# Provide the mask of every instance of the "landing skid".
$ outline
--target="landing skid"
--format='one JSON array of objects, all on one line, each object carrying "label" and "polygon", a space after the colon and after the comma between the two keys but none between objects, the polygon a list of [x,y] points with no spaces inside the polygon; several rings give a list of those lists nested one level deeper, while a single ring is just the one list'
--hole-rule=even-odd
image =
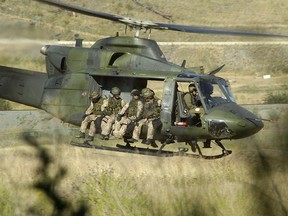
[{"label": "landing skid", "polygon": [[112,151],[129,153],[153,156],[162,157],[170,157],[177,156],[190,157],[197,158],[210,159],[214,159],[221,158],[228,155],[232,153],[232,151],[225,150],[228,152],[217,155],[209,156],[201,154],[203,153],[198,154],[194,154],[186,153],[187,149],[183,148],[179,148],[179,151],[177,152],[163,150],[164,146],[162,145],[159,150],[157,149],[144,148],[133,146],[129,144],[124,145],[120,144],[117,144],[116,147],[112,147],[100,145],[92,145],[88,142],[86,141],[83,143],[79,143],[71,140],[70,144],[74,146],[79,147],[95,149]]}]

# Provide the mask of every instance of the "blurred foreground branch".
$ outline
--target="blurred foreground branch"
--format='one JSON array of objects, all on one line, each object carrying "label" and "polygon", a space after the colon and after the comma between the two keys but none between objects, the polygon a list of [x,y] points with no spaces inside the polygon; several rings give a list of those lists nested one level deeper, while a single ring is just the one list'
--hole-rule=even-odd
[{"label": "blurred foreground branch", "polygon": [[[51,201],[53,211],[50,215],[57,216],[65,215],[78,216],[86,215],[88,209],[86,205],[82,202],[76,209],[70,201],[60,196],[59,192],[57,192],[57,188],[63,178],[66,174],[66,169],[60,166],[56,171],[54,175],[51,175],[49,171],[50,166],[52,165],[54,161],[52,156],[49,154],[48,150],[39,144],[34,137],[33,137],[28,133],[23,133],[23,137],[25,141],[37,151],[37,154],[40,164],[36,172],[37,177],[38,179],[33,185],[34,188],[39,190],[43,192],[47,198]],[[29,214],[37,214],[37,207],[35,206],[29,208]]]}]

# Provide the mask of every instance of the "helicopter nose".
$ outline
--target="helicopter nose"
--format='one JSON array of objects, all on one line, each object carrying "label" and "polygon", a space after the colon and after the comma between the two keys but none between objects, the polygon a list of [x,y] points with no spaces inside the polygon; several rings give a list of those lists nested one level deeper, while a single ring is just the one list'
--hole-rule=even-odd
[{"label": "helicopter nose", "polygon": [[247,137],[252,135],[256,133],[262,129],[264,125],[262,121],[259,118],[249,111],[236,104],[231,104],[228,106],[223,106],[221,110],[214,111],[216,112],[211,112],[209,116],[210,118],[208,121],[208,130],[211,136],[215,138],[223,139],[227,138],[232,139],[237,139]]},{"label": "helicopter nose", "polygon": [[234,122],[230,122],[231,124],[229,125],[234,134],[233,138],[242,138],[250,136],[260,131],[264,126],[264,125],[261,119],[260,119],[255,115],[249,111],[240,106],[237,106],[231,113],[235,114],[234,115]]},{"label": "helicopter nose", "polygon": [[241,119],[243,120],[238,121],[236,126],[235,127],[235,138],[242,138],[250,136],[260,131],[264,126],[263,122],[258,118],[255,115],[254,117],[250,116],[248,117]]}]

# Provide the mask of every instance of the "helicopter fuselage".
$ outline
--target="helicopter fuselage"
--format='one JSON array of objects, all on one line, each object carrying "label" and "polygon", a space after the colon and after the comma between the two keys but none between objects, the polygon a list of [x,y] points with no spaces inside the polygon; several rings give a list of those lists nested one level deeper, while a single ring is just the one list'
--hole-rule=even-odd
[{"label": "helicopter fuselage", "polygon": [[[193,139],[235,139],[249,136],[259,131],[263,126],[261,120],[254,115],[237,104],[230,90],[228,83],[223,79],[214,75],[196,73],[193,69],[177,65],[167,61],[162,52],[155,41],[134,37],[112,37],[97,41],[91,48],[75,47],[67,47],[52,45],[44,46],[40,51],[46,58],[46,66],[47,74],[12,68],[0,66],[0,97],[42,109],[65,122],[80,125],[83,114],[90,102],[89,95],[94,90],[101,92],[102,97],[109,97],[109,93],[112,87],[116,86],[120,88],[122,97],[127,103],[130,99],[130,91],[135,88],[140,90],[146,87],[149,81],[158,80],[164,82],[162,93],[162,106],[161,117],[162,127],[160,135],[166,137],[172,135],[181,142]],[[201,118],[195,123],[187,123],[192,116],[185,116],[180,108],[184,106],[180,95],[184,94],[183,90],[178,89],[179,85],[185,85],[193,82],[197,89],[202,111],[201,115],[195,112]],[[206,90],[212,88],[212,95],[208,96]],[[10,87],[20,81],[19,88]]]}]

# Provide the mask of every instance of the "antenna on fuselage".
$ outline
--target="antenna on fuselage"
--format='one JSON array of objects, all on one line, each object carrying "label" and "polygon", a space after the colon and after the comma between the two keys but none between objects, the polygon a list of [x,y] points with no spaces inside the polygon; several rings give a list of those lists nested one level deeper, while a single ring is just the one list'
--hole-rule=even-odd
[{"label": "antenna on fuselage", "polygon": [[136,26],[135,30],[136,28],[135,37],[139,37],[141,28],[137,27]]},{"label": "antenna on fuselage", "polygon": [[152,29],[149,29],[148,39],[152,38],[151,37],[151,35]]}]

